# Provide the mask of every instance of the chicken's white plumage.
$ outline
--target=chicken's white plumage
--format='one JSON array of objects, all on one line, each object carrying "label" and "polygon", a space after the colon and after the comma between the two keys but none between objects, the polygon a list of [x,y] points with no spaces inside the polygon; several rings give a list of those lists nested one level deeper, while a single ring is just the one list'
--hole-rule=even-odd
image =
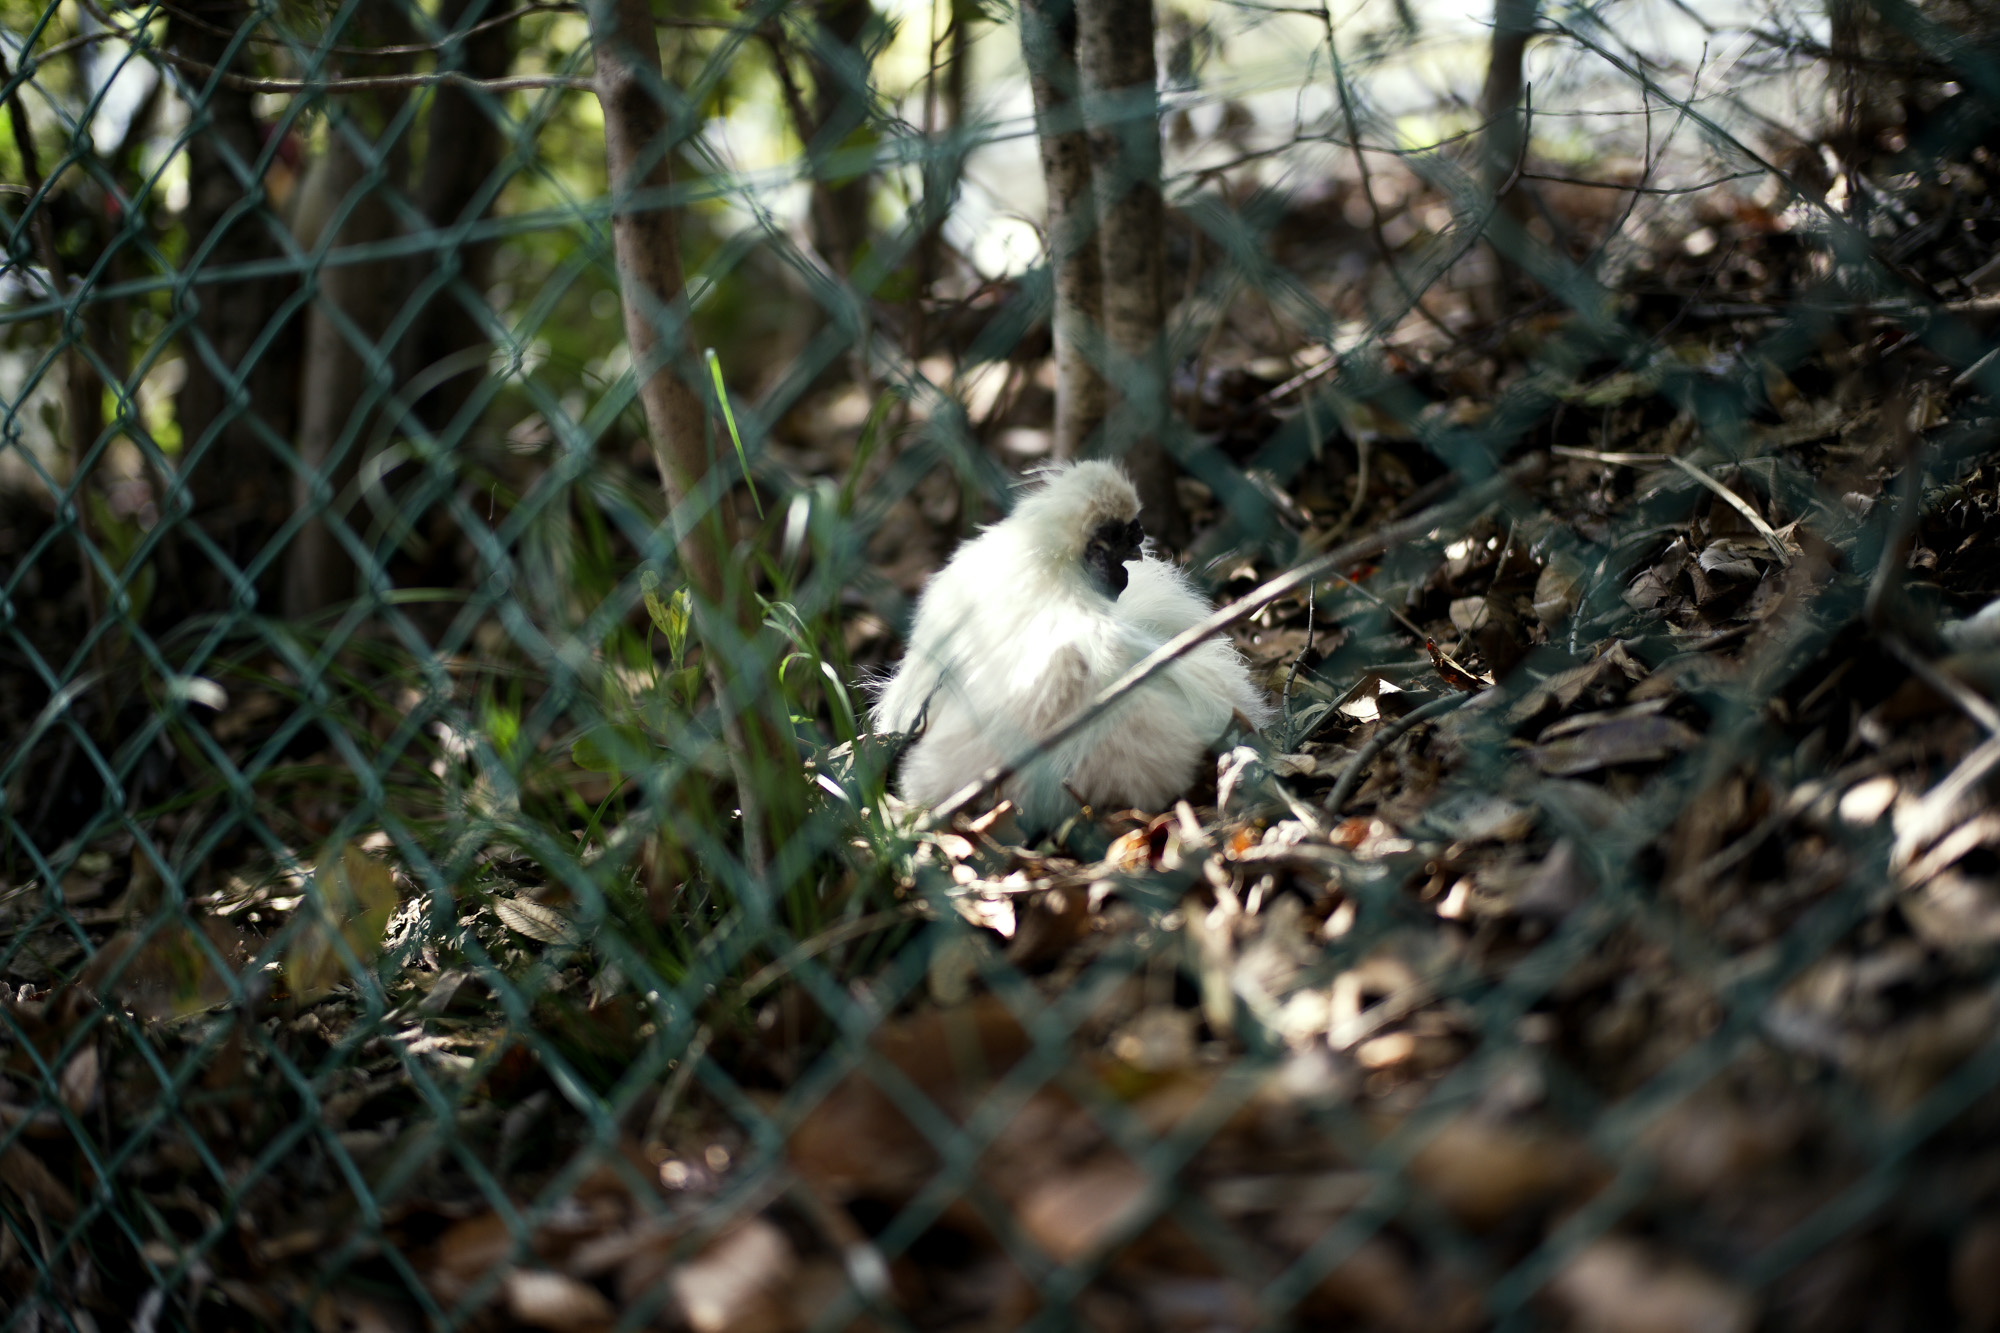
[{"label": "chicken's white plumage", "polygon": [[[918,605],[904,661],[877,701],[872,718],[878,732],[922,732],[903,760],[899,789],[906,800],[934,805],[1069,719],[1101,689],[1170,638],[1204,618],[1212,608],[1177,569],[1155,558],[1136,555],[1105,581],[1106,534],[1137,533],[1138,498],[1121,470],[1109,463],[1084,462],[1057,471],[1006,518],[961,547],[928,584]],[[1052,827],[1083,801],[1100,811],[1128,806],[1160,810],[1192,785],[1207,751],[1238,712],[1261,726],[1270,711],[1234,647],[1219,639],[1204,643],[1148,680],[1140,689],[1017,775],[1004,789],[1030,827]]]}]

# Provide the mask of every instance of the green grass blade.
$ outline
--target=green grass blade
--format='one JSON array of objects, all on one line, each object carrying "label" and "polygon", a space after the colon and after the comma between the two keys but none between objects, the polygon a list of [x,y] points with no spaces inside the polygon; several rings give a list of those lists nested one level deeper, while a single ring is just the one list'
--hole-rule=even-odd
[{"label": "green grass blade", "polygon": [[703,355],[711,373],[715,389],[725,423],[735,448],[746,485],[750,490],[760,521],[764,515],[755,485],[751,478],[744,449],[729,401],[718,356],[713,348],[707,348]]}]

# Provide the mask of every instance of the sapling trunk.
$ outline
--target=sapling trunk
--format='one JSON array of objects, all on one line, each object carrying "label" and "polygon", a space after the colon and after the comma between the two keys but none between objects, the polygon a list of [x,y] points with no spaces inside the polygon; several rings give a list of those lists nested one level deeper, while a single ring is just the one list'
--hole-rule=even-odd
[{"label": "sapling trunk", "polygon": [[1115,393],[1100,454],[1121,457],[1141,496],[1145,529],[1170,548],[1184,545],[1187,522],[1176,493],[1176,468],[1163,442],[1169,418],[1164,299],[1164,203],[1161,191],[1161,153],[1151,0],[1077,0],[1077,51],[1094,183],[1106,357]]},{"label": "sapling trunk", "polygon": [[[834,154],[843,138],[867,121],[867,97],[850,82],[852,75],[841,67],[848,53],[860,56],[865,34],[875,14],[867,0],[821,0],[815,8],[821,39],[829,49],[813,50],[813,125],[800,127],[801,134],[809,134],[808,148],[820,154]],[[814,172],[812,222],[816,247],[842,278],[851,278],[856,260],[867,243],[871,182],[868,172],[829,180],[823,166]]]},{"label": "sapling trunk", "polygon": [[1517,174],[1525,147],[1526,128],[1522,106],[1525,50],[1536,21],[1537,0],[1495,0],[1494,27],[1490,45],[1489,64],[1479,104],[1486,125],[1481,137],[1480,174],[1485,191],[1493,197],[1488,236],[1500,235],[1495,250],[1496,274],[1491,290],[1493,318],[1505,315],[1507,298],[1521,270],[1512,252],[1523,242],[1528,218],[1527,198],[1518,185]]},{"label": "sapling trunk", "polygon": [[[449,84],[435,89],[427,119],[427,151],[414,191],[419,209],[434,228],[449,229],[464,221],[469,208],[490,209],[488,192],[505,148],[503,133],[489,112],[489,98]],[[433,432],[447,429],[483,379],[490,340],[476,315],[450,286],[434,293],[399,347],[400,378],[418,416]],[[473,32],[452,49],[454,67],[471,78],[492,79],[503,77],[512,63],[514,25],[504,24]],[[459,282],[481,295],[489,284],[495,241],[467,241],[450,252],[428,251],[412,258],[411,288],[417,286],[441,263],[456,258]],[[501,7],[476,0],[445,0],[438,14],[440,26],[450,30],[499,13]]]},{"label": "sapling trunk", "polygon": [[716,700],[743,821],[745,861],[753,874],[762,874],[793,819],[798,775],[790,744],[761,709],[772,693],[763,679],[737,670],[760,634],[759,621],[743,578],[732,571],[733,528],[726,505],[706,502],[710,472],[715,464],[690,328],[675,211],[664,200],[672,184],[671,147],[676,138],[667,108],[654,20],[646,0],[592,0],[587,9],[605,137],[615,263],[622,289],[625,326],[651,446],[675,522],[678,560],[692,591],[695,628],[704,645],[703,663]]},{"label": "sapling trunk", "polygon": [[[184,475],[192,495],[191,522],[239,568],[250,563],[288,516],[290,490],[287,470],[269,441],[294,439],[302,330],[300,320],[288,319],[273,340],[259,347],[297,283],[296,276],[280,274],[193,286],[182,299],[196,308],[183,333],[185,379],[176,399],[176,418],[182,430]],[[195,101],[187,143],[189,197],[183,217],[189,251],[205,267],[250,266],[274,259],[282,253],[271,205],[246,213],[240,209],[265,146],[252,92],[189,74],[182,85]],[[245,0],[211,0],[179,6],[167,19],[168,46],[195,61],[220,68],[230,55],[234,32],[254,18]],[[231,601],[227,580],[191,548],[181,556],[189,578],[172,596],[186,611],[222,609]]]},{"label": "sapling trunk", "polygon": [[1089,147],[1083,124],[1076,66],[1077,25],[1073,0],[1022,0],[1021,13],[1023,51],[1031,76],[1039,146],[1047,197],[1047,239],[1053,282],[1052,340],[1056,374],[1053,456],[1061,460],[1079,457],[1105,417],[1108,391],[1092,357],[1102,355],[1102,287],[1096,231],[1096,208]]},{"label": "sapling trunk", "polygon": [[[294,507],[311,515],[291,543],[286,565],[285,610],[290,618],[305,618],[355,595],[357,569],[330,520],[339,517],[373,434],[374,407],[393,390],[393,373],[363,351],[374,343],[380,356],[393,359],[393,349],[378,346],[403,300],[394,260],[327,263],[317,274],[318,293],[307,317],[297,446],[304,473],[294,479]],[[398,231],[387,191],[403,189],[408,157],[407,139],[395,123],[407,97],[401,90],[376,90],[344,97],[339,108],[347,123],[330,126],[326,151],[301,185],[301,221],[309,230],[330,218],[335,227],[329,253],[383,242]],[[399,11],[358,9],[342,40],[354,45],[384,45],[407,39],[410,29]],[[390,61],[354,58],[343,74],[376,75],[394,67]],[[309,250],[328,238],[305,234],[301,246]],[[328,218],[311,216],[323,200]]]}]

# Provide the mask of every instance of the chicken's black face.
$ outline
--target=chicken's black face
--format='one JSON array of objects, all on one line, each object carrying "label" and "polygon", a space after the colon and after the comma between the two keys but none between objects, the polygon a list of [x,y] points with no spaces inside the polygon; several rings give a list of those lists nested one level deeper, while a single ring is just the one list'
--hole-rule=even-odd
[{"label": "chicken's black face", "polygon": [[1095,586],[1114,601],[1126,588],[1128,581],[1126,562],[1139,559],[1144,536],[1142,525],[1135,519],[1128,522],[1108,521],[1099,525],[1091,534],[1083,558],[1085,568]]}]

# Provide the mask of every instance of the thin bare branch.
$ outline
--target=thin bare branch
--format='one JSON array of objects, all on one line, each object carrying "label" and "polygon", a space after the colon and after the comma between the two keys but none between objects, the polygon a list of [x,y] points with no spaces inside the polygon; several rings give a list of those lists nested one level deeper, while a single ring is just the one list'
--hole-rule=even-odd
[{"label": "thin bare branch", "polygon": [[[315,48],[326,53],[380,58],[399,55],[431,54],[442,50],[453,42],[477,35],[539,13],[574,13],[580,11],[580,4],[553,2],[529,3],[495,17],[481,21],[436,42],[390,44],[375,48],[335,44]],[[233,39],[238,31],[202,19],[179,5],[163,2],[159,7],[168,15],[190,27]],[[281,37],[253,32],[244,35],[249,44],[285,48],[292,45]],[[118,32],[101,36],[122,36]],[[713,26],[728,26],[717,21]]]},{"label": "thin bare branch", "polygon": [[[482,81],[451,70],[422,73],[311,80],[260,78],[233,73],[155,45],[149,35],[120,28],[94,0],[77,0],[84,9],[142,57],[159,61],[204,79],[216,79],[224,86],[241,91],[288,94],[353,94],[441,86],[449,86],[498,93],[546,88],[589,90],[594,86],[589,77],[560,75],[522,75]],[[397,54],[398,48],[389,46],[381,52],[363,49],[364,55]]]}]

